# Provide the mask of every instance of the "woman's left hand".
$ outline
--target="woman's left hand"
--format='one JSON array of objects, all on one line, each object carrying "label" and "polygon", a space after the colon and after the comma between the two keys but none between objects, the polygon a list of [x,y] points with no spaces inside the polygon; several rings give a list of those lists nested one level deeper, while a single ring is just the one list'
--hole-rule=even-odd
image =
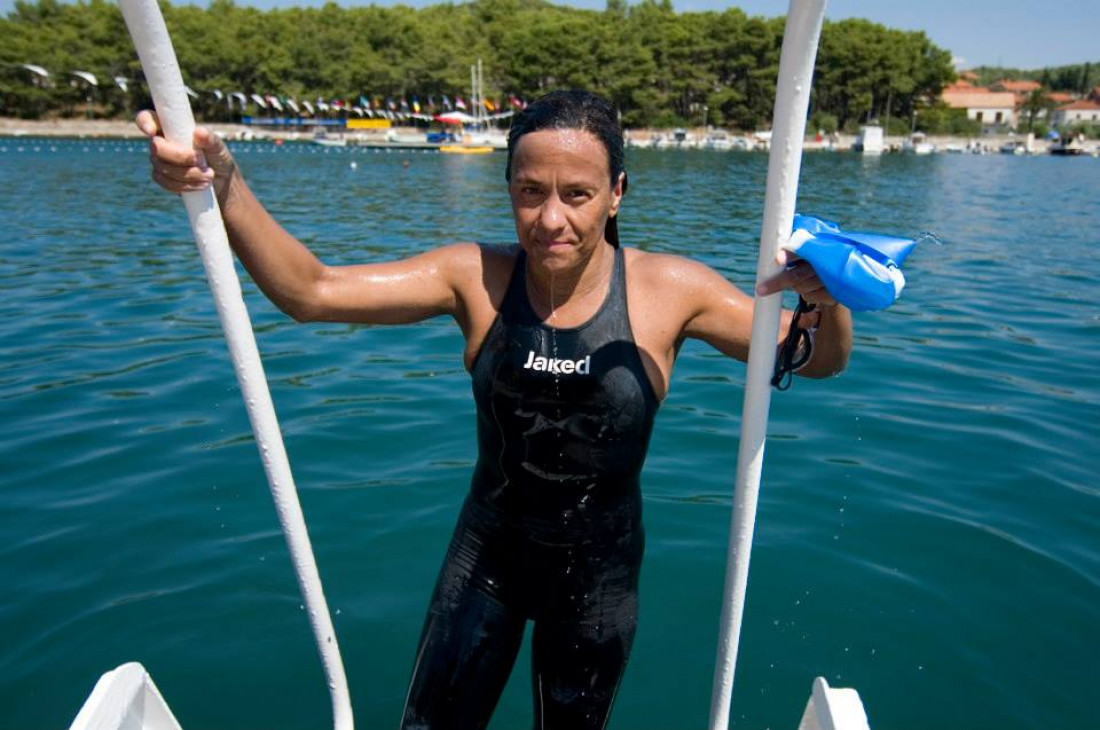
[{"label": "woman's left hand", "polygon": [[801,259],[794,254],[786,251],[781,251],[777,257],[777,263],[785,268],[779,274],[759,284],[756,289],[757,295],[764,296],[789,289],[797,293],[809,303],[822,307],[832,307],[838,303],[827,290],[809,262]]}]

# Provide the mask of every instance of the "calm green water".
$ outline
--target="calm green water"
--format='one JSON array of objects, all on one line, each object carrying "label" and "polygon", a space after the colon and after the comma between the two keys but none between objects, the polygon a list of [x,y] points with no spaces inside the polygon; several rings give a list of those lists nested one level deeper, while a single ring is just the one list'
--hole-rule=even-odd
[{"label": "calm green water", "polygon": [[[859,689],[875,729],[1094,727],[1100,630],[1100,323],[1097,215],[1100,163],[1090,159],[939,156],[872,160],[823,153],[806,159],[799,209],[858,228],[907,234],[934,231],[945,245],[924,245],[909,261],[910,288],[891,311],[857,316],[857,345],[848,373],[825,382],[801,382],[774,401],[733,715],[739,728],[795,728],[814,676]],[[150,184],[142,144],[0,139],[0,586],[0,727],[25,729],[66,727],[101,673],[131,659],[147,666],[186,729],[330,727],[328,692],[182,207]],[[396,727],[426,602],[474,460],[473,413],[459,335],[448,320],[397,328],[292,324],[245,283],[246,290],[347,666],[359,728]],[[644,478],[648,540],[639,635],[611,726],[655,730],[706,727],[742,395],[743,367],[699,345],[685,348],[659,418]],[[236,151],[253,185],[286,226],[332,263],[404,256],[445,240],[512,238],[500,155],[473,158],[251,146]],[[697,256],[748,288],[754,268],[766,163],[763,155],[632,151],[623,236],[631,245]],[[494,729],[530,727],[529,671],[523,654],[497,714]]]}]

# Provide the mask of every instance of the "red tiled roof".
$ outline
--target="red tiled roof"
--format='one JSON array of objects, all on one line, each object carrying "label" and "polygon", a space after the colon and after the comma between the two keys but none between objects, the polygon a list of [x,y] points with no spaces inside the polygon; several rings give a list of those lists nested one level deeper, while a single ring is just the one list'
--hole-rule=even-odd
[{"label": "red tiled roof", "polygon": [[1004,109],[1013,109],[1015,105],[1015,95],[1010,92],[993,92],[983,89],[970,89],[972,90],[951,91],[945,90],[942,95],[944,102],[951,108]]},{"label": "red tiled roof", "polygon": [[1076,100],[1075,96],[1066,92],[1050,92],[1048,97],[1053,103],[1064,104],[1072,102]]},{"label": "red tiled roof", "polygon": [[1077,100],[1070,103],[1062,105],[1057,108],[1058,111],[1082,110],[1100,111],[1100,103],[1089,100]]},{"label": "red tiled roof", "polygon": [[953,92],[980,93],[988,93],[989,89],[985,87],[977,87],[967,81],[960,80],[944,88],[944,93]]},{"label": "red tiled roof", "polygon": [[991,86],[999,91],[1028,92],[1041,88],[1040,82],[1029,80],[1014,80],[1004,79]]}]

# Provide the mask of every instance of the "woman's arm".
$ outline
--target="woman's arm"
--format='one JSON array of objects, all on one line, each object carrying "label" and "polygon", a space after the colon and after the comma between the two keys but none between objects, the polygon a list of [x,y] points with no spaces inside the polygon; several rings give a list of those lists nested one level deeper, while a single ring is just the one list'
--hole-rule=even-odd
[{"label": "woman's arm", "polygon": [[[721,352],[742,361],[747,361],[751,336],[754,300],[712,269],[701,263],[677,256],[650,255],[645,268],[656,278],[651,285],[658,294],[663,312],[673,312],[681,324],[679,338],[693,338],[703,340]],[[815,311],[803,316],[801,326],[817,326],[814,351],[809,362],[798,371],[799,375],[818,378],[840,373],[846,365],[852,345],[852,325],[850,313],[829,295],[807,262],[797,262],[794,267],[761,284],[758,292],[763,295],[791,288],[816,306]],[[779,343],[785,339],[793,313],[785,309],[781,316]]]},{"label": "woman's arm", "polygon": [[460,315],[458,288],[471,280],[470,274],[481,267],[476,244],[443,247],[404,260],[386,263],[337,267],[324,265],[311,251],[279,225],[249,189],[225,143],[204,127],[196,128],[194,149],[175,146],[162,137],[155,116],[146,110],[137,116],[137,125],[150,139],[153,179],[165,189],[178,193],[214,186],[232,248],[265,295],[283,311],[298,321],[334,321],[383,324],[414,322],[441,314]]}]

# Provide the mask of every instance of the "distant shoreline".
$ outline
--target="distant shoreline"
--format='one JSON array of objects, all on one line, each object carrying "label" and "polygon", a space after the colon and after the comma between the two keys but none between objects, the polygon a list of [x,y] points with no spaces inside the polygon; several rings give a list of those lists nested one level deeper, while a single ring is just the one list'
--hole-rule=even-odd
[{"label": "distant shoreline", "polygon": [[[142,139],[133,121],[118,119],[74,119],[30,120],[0,117],[0,138],[37,137],[52,137],[102,139]],[[238,139],[245,136],[261,134],[265,138],[292,141],[310,139],[311,132],[284,130],[272,130],[234,123],[214,123],[204,125],[225,137]],[[997,134],[974,137],[930,136],[926,139],[942,152],[949,145],[966,148],[968,144],[978,143],[995,153],[1004,143],[1022,141],[1026,135]],[[628,137],[636,141],[649,139],[652,135],[661,134],[667,137],[671,130],[632,130],[627,130]],[[840,151],[849,150],[856,137],[849,134],[840,134],[835,139],[834,149]],[[826,148],[826,144],[815,142],[813,134],[807,134],[805,149],[811,151]],[[900,147],[905,138],[894,136],[885,138],[886,147]],[[1035,139],[1035,147],[1038,152],[1046,152],[1048,144],[1045,140]],[[706,135],[703,128],[692,128],[687,131],[700,139]],[[398,131],[410,132],[415,130],[394,128]]]}]

